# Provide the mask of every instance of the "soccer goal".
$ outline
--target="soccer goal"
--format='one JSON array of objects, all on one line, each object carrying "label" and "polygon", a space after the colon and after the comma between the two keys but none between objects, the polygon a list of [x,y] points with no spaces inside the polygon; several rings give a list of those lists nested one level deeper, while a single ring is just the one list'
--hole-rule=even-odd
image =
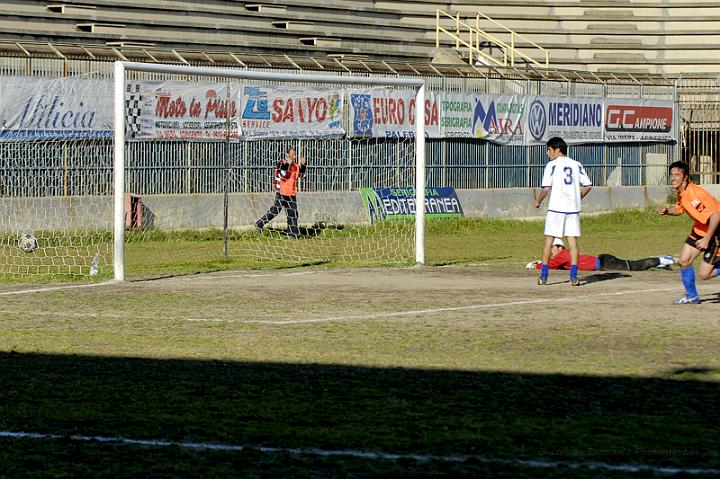
[{"label": "soccer goal", "polygon": [[425,153],[424,118],[424,82],[417,79],[316,75],[117,62],[113,71],[58,78],[0,77],[0,276],[36,277],[67,276],[122,280],[220,269],[322,264],[358,266],[424,263],[424,207],[424,175]]},{"label": "soccer goal", "polygon": [[[163,273],[172,263],[260,266],[270,264],[305,264],[378,265],[424,263],[424,206],[425,176],[425,122],[425,114],[424,81],[419,79],[319,75],[117,62],[114,75],[114,126],[113,277],[122,282],[127,271],[152,274]],[[295,174],[297,193],[287,181]]]}]

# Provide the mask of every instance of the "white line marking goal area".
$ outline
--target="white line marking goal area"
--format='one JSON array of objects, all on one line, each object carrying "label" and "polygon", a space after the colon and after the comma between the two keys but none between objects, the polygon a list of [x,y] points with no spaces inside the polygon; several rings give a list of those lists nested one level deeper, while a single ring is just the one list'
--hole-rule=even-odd
[{"label": "white line marking goal area", "polygon": [[[207,318],[177,317],[169,318],[170,320],[192,322],[244,323],[251,324],[286,325],[315,323],[371,320],[421,316],[454,312],[521,306],[536,304],[579,302],[603,297],[674,291],[677,287],[669,287],[665,288],[654,288],[579,295],[532,299],[523,299],[514,301],[447,307],[416,309],[400,311],[334,316],[304,318],[292,320],[272,320],[208,317]],[[37,311],[0,310],[0,314],[17,314],[43,316],[68,317],[91,317],[115,319],[158,320],[156,316],[143,317],[129,314],[94,312],[65,312],[55,311],[51,312]],[[43,290],[29,290],[29,292],[37,292]],[[65,289],[61,287],[52,290]],[[12,292],[9,294],[16,294],[19,292]]]},{"label": "white line marking goal area", "polygon": [[720,475],[720,469],[689,467],[674,467],[619,463],[556,461],[539,458],[535,459],[509,459],[470,455],[429,455],[413,453],[391,453],[379,451],[365,451],[348,449],[332,450],[313,448],[291,448],[215,443],[186,442],[157,439],[136,439],[110,436],[66,435],[48,433],[0,431],[0,439],[33,440],[69,440],[79,442],[90,442],[161,448],[172,447],[204,451],[259,451],[266,454],[290,454],[302,456],[333,457],[347,457],[373,460],[430,462],[432,461],[462,463],[470,460],[484,463],[524,467],[532,469],[546,469],[564,467],[575,469],[629,473],[650,473],[658,475]]}]

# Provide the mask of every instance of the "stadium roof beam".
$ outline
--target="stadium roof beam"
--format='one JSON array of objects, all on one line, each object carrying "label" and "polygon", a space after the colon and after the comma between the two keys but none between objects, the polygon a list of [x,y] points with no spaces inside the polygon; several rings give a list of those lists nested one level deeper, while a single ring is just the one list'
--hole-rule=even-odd
[{"label": "stadium roof beam", "polygon": [[96,59],[96,56],[90,51],[82,45],[78,45],[79,48],[87,54],[90,58],[95,59]]},{"label": "stadium roof beam", "polygon": [[122,53],[122,52],[115,47],[111,47],[112,52],[116,54],[121,60],[125,61],[129,61]]},{"label": "stadium roof beam", "polygon": [[15,44],[26,56],[31,57],[32,57],[32,55],[28,50],[24,48],[20,42],[15,42]]},{"label": "stadium roof beam", "polygon": [[181,54],[174,49],[170,50],[172,51],[173,55],[179,59],[179,60],[187,65],[190,65],[190,62],[184,58]]},{"label": "stadium roof beam", "polygon": [[51,51],[64,60],[67,60],[66,56],[51,43],[49,41],[47,44]]},{"label": "stadium roof beam", "polygon": [[311,56],[309,57],[308,57],[311,61],[317,65],[321,70],[325,70],[325,67],[313,57]]},{"label": "stadium roof beam", "polygon": [[352,73],[352,71],[348,68],[337,58],[333,58],[334,61],[343,69],[350,73]]},{"label": "stadium roof beam", "polygon": [[300,66],[286,54],[283,54],[284,58],[288,60],[287,61],[297,69],[301,71],[304,69]]},{"label": "stadium roof beam", "polygon": [[242,66],[242,67],[247,69],[248,68],[247,64],[246,64],[240,59],[232,52],[228,52],[228,55],[236,62]]}]

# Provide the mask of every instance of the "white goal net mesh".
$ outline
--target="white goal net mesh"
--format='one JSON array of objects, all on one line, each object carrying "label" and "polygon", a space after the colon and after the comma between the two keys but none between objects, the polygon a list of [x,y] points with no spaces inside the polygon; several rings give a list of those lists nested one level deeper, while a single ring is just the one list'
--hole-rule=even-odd
[{"label": "white goal net mesh", "polygon": [[[125,142],[123,149],[124,181],[124,266],[128,279],[208,270],[318,264],[358,266],[414,263],[416,213],[411,199],[415,182],[416,142],[406,131],[389,138],[371,134],[364,113],[403,115],[403,111],[369,110],[378,106],[351,102],[371,92],[377,97],[414,98],[414,89],[388,94],[398,87],[270,81],[130,72],[124,82]],[[3,78],[1,87],[11,90],[0,106],[5,123],[0,129],[0,159],[3,171],[0,180],[0,274],[12,276],[64,276],[108,278],[113,277],[113,79],[84,76],[59,79]],[[290,203],[278,188],[290,148],[305,165]]]}]

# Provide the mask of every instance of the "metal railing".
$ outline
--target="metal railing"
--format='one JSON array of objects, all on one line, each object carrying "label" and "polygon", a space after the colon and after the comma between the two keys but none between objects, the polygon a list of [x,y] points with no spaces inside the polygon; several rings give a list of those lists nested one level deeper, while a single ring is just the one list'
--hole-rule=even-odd
[{"label": "metal railing", "polygon": [[[519,57],[535,67],[548,69],[550,65],[549,58],[549,51],[526,37],[518,33],[499,22],[480,12],[475,13],[475,27],[461,19],[459,12],[454,15],[437,8],[436,13],[436,48],[440,48],[441,32],[455,41],[455,50],[461,53],[466,52],[469,64],[474,65],[476,59],[482,63],[503,67],[514,67]],[[480,24],[484,19],[509,34],[509,42],[504,41],[500,38],[482,29]],[[542,61],[539,61],[518,49],[516,39],[522,40],[541,52]],[[443,27],[443,20],[447,21],[449,18],[454,24],[453,30]],[[500,59],[490,53],[496,48],[501,52]]]}]

